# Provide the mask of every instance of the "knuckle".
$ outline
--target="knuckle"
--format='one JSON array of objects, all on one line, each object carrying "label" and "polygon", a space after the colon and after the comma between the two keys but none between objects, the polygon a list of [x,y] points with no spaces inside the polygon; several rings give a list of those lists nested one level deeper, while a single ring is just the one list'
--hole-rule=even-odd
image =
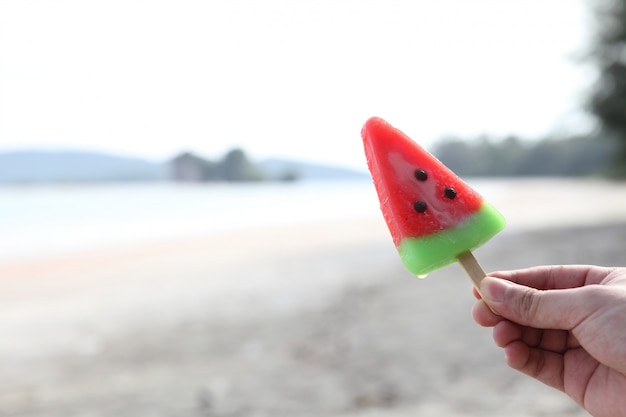
[{"label": "knuckle", "polygon": [[514,309],[518,314],[521,320],[525,324],[534,321],[537,317],[537,315],[540,310],[541,296],[539,291],[528,288],[523,288],[515,298],[515,302],[513,306]]}]

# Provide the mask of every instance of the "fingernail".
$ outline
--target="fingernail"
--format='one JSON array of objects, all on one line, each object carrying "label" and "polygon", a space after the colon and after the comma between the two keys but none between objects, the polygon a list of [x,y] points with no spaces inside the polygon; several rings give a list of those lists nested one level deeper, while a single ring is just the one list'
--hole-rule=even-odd
[{"label": "fingernail", "polygon": [[492,277],[485,277],[480,284],[480,292],[483,298],[487,301],[496,302],[500,302],[504,300],[504,296],[506,289],[510,286],[509,282],[505,280]]}]

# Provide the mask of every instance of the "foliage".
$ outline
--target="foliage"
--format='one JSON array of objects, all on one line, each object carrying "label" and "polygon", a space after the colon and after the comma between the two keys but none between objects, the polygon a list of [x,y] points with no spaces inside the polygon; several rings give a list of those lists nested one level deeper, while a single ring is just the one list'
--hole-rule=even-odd
[{"label": "foliage", "polygon": [[595,33],[592,43],[591,58],[598,70],[598,78],[588,101],[589,110],[596,116],[603,132],[603,136],[614,139],[620,144],[615,154],[610,174],[614,176],[626,177],[626,0],[597,0],[593,3],[595,18]]},{"label": "foliage", "polygon": [[608,161],[613,150],[613,145],[609,141],[603,142],[591,137],[580,137],[565,139],[547,139],[535,142],[524,141],[516,137],[510,137],[500,140],[482,137],[469,141],[464,141],[454,138],[448,138],[438,143],[433,152],[442,162],[459,175],[464,176],[586,176],[603,174]]},{"label": "foliage", "polygon": [[259,162],[250,160],[243,150],[235,148],[227,153],[220,159],[216,161],[209,160],[188,152],[178,155],[169,162],[171,178],[176,181],[199,182],[217,181],[236,182],[266,181],[289,182],[304,180],[362,180],[371,178],[365,171],[359,171],[344,167],[288,159],[274,158],[267,159]]},{"label": "foliage", "polygon": [[233,149],[226,154],[220,161],[210,161],[188,152],[179,155],[172,160],[170,164],[173,179],[179,181],[224,181],[235,182],[258,181],[264,179],[258,166],[249,160],[243,150],[239,149]]}]

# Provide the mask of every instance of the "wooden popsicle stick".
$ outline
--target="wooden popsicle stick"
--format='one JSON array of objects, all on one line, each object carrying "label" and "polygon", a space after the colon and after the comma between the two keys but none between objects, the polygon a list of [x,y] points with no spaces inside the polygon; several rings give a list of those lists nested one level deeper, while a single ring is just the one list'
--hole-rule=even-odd
[{"label": "wooden popsicle stick", "polygon": [[482,279],[486,277],[486,274],[473,255],[471,251],[466,251],[458,256],[457,260],[465,271],[472,281],[476,290],[478,290]]}]

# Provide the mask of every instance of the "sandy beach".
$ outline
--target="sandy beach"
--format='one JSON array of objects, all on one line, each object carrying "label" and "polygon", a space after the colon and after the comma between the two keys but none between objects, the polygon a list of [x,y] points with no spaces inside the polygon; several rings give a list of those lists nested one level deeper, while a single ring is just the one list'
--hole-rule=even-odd
[{"label": "sandy beach", "polygon": [[[411,276],[401,265],[381,216],[348,220],[318,222],[202,237],[2,262],[0,270],[0,416],[40,417],[97,416],[144,417],[153,416],[232,417],[290,416],[369,417],[429,416],[588,416],[571,399],[506,367],[501,350],[493,345],[490,330],[481,328],[471,320],[471,284],[458,265],[450,265],[421,280]],[[486,196],[506,215],[509,227],[474,253],[486,270],[507,269],[543,264],[571,264],[626,265],[626,184],[597,181],[524,180]]]}]

